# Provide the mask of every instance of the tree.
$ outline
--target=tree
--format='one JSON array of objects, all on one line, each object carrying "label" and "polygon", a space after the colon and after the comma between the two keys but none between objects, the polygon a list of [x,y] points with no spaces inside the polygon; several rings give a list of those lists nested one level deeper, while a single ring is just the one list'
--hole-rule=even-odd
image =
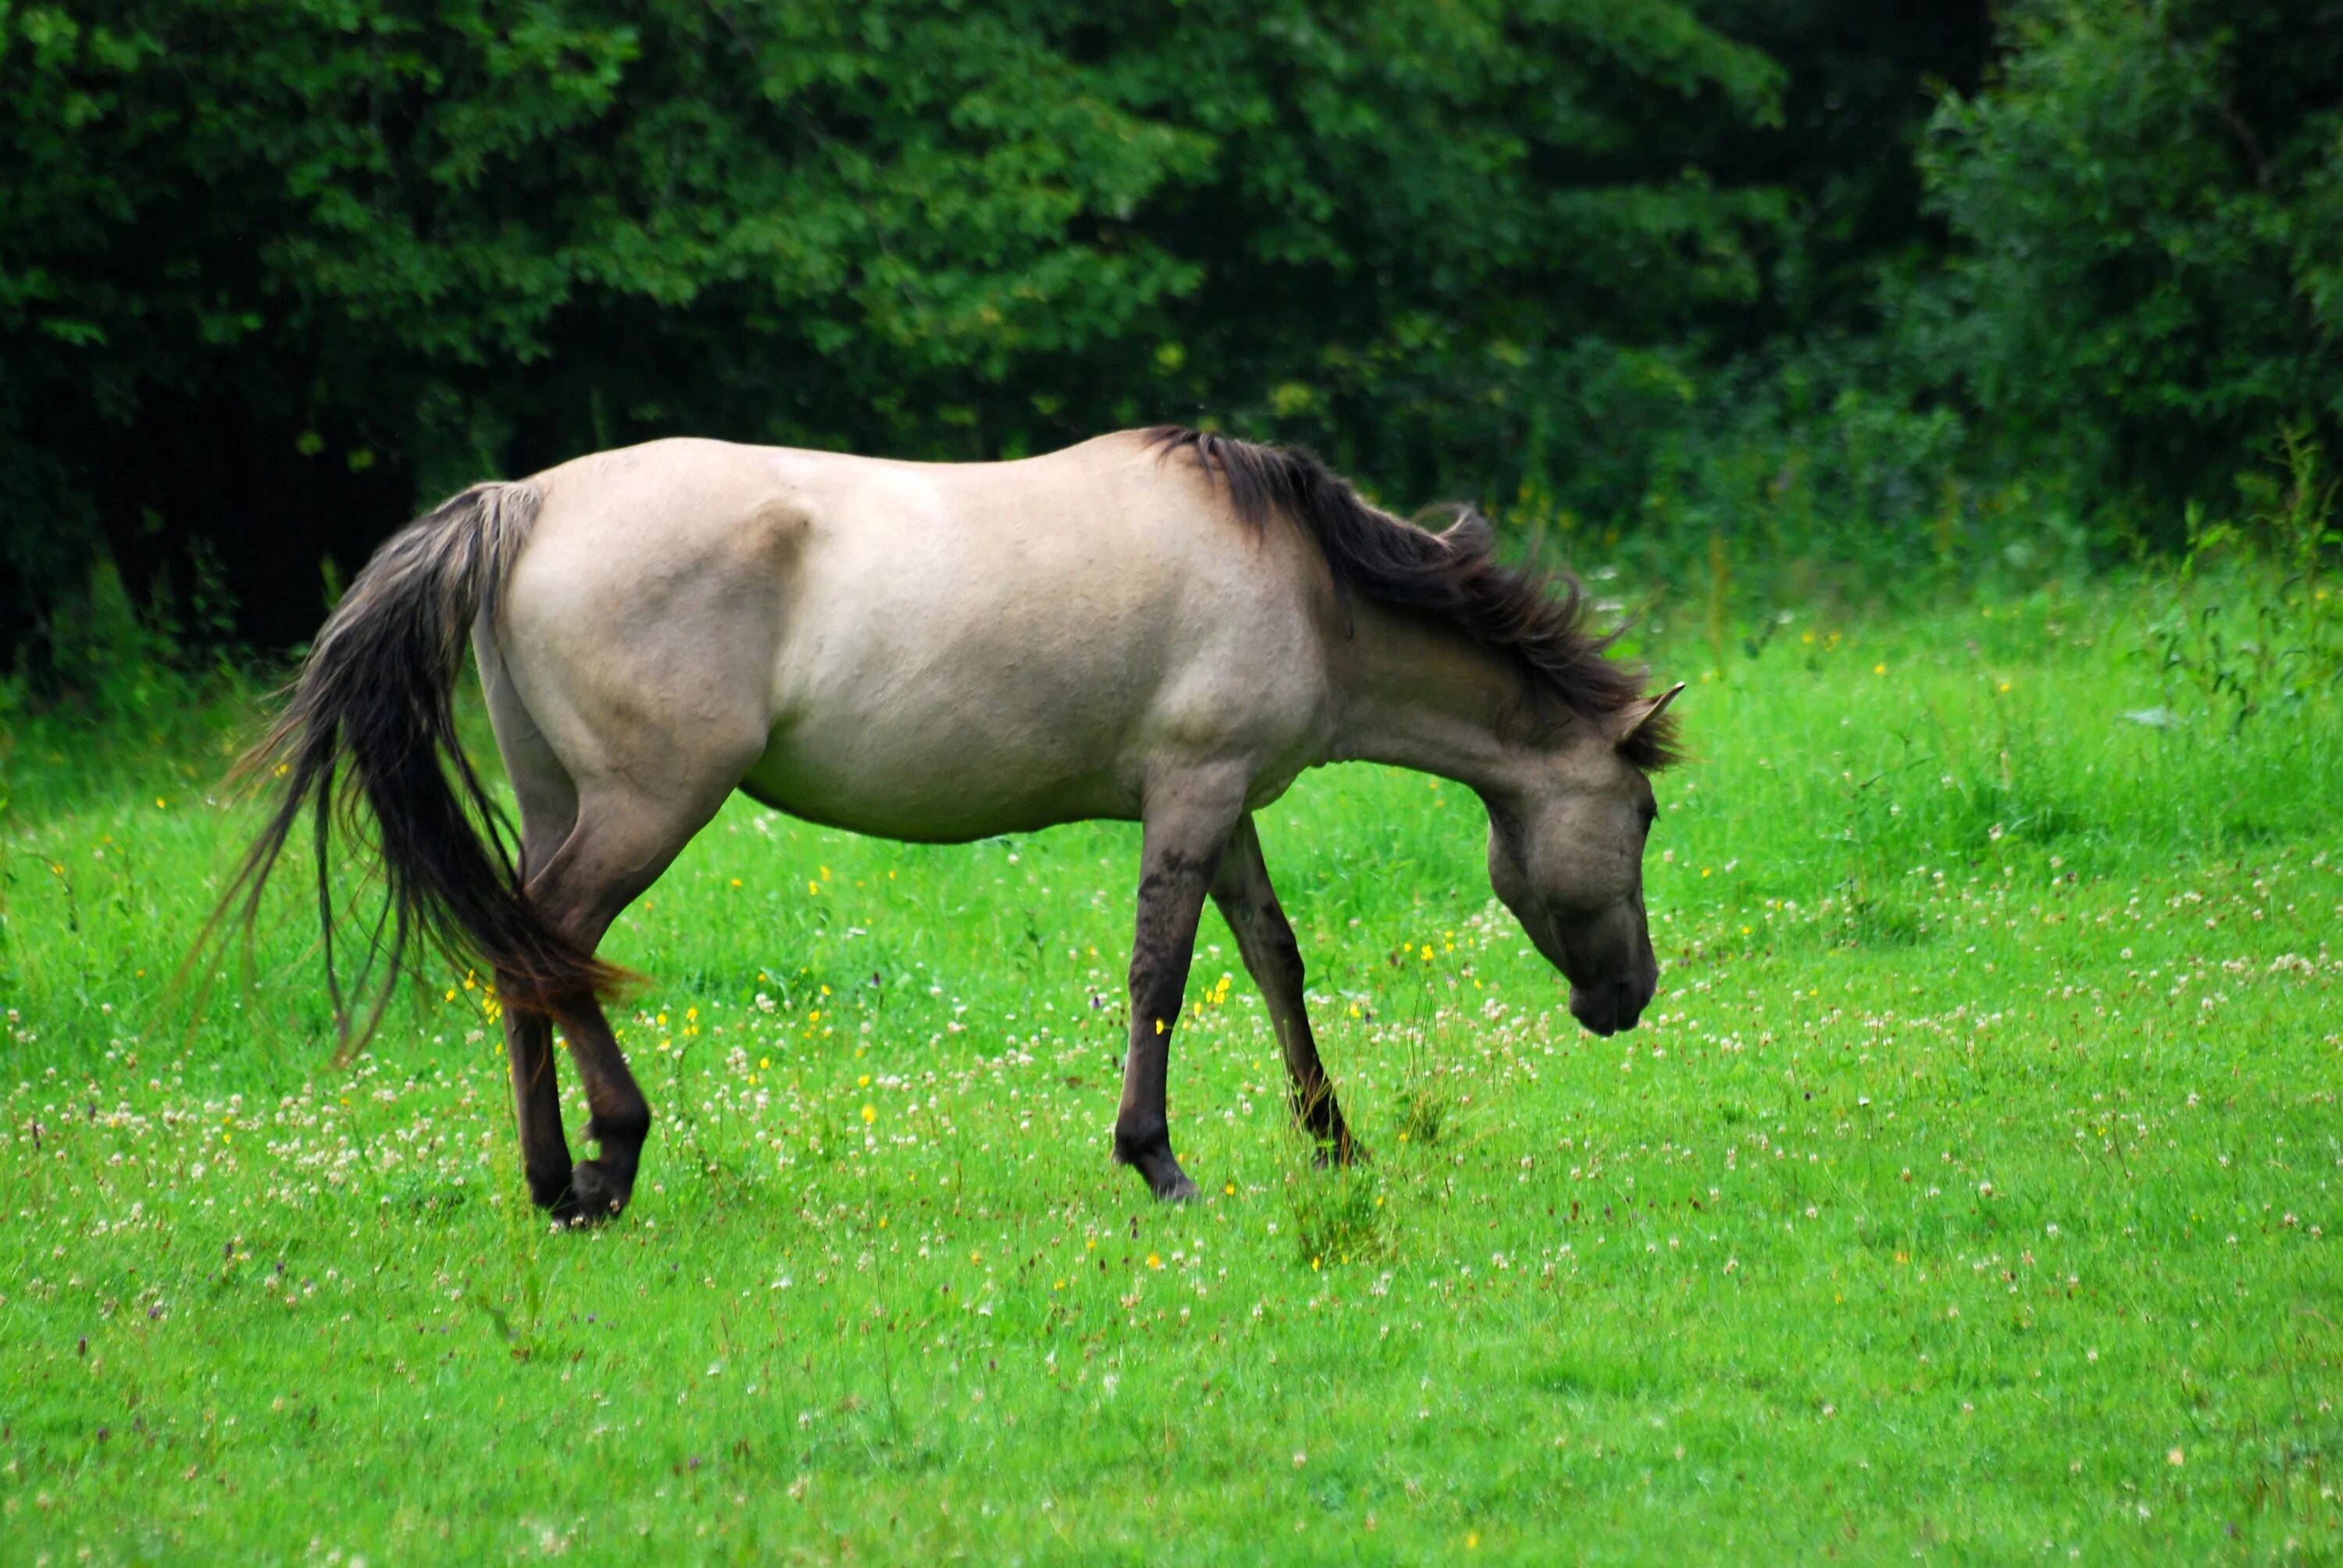
[{"label": "tree", "polygon": [[2011,17],[2010,51],[1986,93],[1947,98],[1925,161],[1932,198],[1959,237],[1950,328],[1930,346],[2002,437],[2032,460],[2068,467],[2148,512],[2162,538],[2177,529],[2182,498],[2227,502],[2234,477],[2282,424],[2333,433],[2343,410],[2343,31],[2326,5],[2287,0],[2241,8],[2207,0],[2028,0]]},{"label": "tree", "polygon": [[583,449],[676,430],[961,458],[1033,449],[1120,422],[1217,416],[1322,442],[1392,487],[1485,490],[1518,470],[1530,411],[1592,337],[1650,343],[1695,333],[1754,297],[1757,244],[1784,220],[1777,193],[1710,178],[1700,160],[1776,111],[1780,70],[1670,0],[1373,0],[1370,5],[1206,0],[1155,10],[1060,0],[759,0],[510,3],[500,0],[116,0],[14,9],[0,0],[0,496],[6,507],[9,640],[22,641],[99,552],[144,582],[210,540],[256,637],[289,642],[315,625],[320,555],[349,564],[417,503],[486,472],[524,470]]}]

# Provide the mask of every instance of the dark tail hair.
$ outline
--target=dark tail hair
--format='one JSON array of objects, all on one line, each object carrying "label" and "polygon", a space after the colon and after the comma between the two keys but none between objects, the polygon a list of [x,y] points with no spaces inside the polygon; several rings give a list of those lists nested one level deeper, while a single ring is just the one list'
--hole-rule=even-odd
[{"label": "dark tail hair", "polygon": [[[199,962],[224,920],[234,919],[249,940],[266,884],[304,813],[314,819],[317,887],[328,988],[346,1052],[373,1033],[415,939],[458,962],[472,954],[490,967],[507,1004],[539,1008],[555,998],[610,990],[626,977],[548,925],[527,900],[506,838],[505,820],[458,743],[451,696],[475,617],[490,612],[535,521],[540,495],[527,483],[477,485],[406,527],[376,553],[324,625],[267,736],[236,766],[235,780],[284,781],[275,809],[229,884],[196,950]],[[329,846],[335,826],[363,844],[370,818],[387,905],[370,933],[361,983],[382,963],[382,979],[354,1032],[337,968]]]},{"label": "dark tail hair", "polygon": [[[1642,702],[1646,672],[1640,665],[1605,657],[1618,635],[1590,632],[1581,587],[1569,574],[1511,567],[1498,558],[1493,526],[1470,506],[1458,508],[1453,526],[1436,534],[1367,505],[1349,482],[1307,449],[1259,445],[1219,434],[1165,425],[1145,431],[1146,440],[1164,455],[1187,451],[1209,478],[1225,487],[1231,507],[1243,521],[1257,528],[1272,513],[1282,514],[1316,539],[1341,593],[1357,592],[1387,606],[1445,620],[1484,645],[1515,658],[1528,693],[1589,719],[1601,719]],[[1664,714],[1633,731],[1622,749],[1637,766],[1655,769],[1679,759],[1674,717]]]}]

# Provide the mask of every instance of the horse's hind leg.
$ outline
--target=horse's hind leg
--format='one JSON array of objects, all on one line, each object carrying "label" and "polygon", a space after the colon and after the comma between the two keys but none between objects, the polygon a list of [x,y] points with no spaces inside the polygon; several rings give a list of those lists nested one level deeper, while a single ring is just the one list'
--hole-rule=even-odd
[{"label": "horse's hind leg", "polygon": [[[499,974],[496,977],[515,1098],[517,1127],[524,1172],[534,1202],[561,1218],[569,1218],[572,1161],[563,1128],[550,1014],[517,1005],[511,999],[522,990],[512,976]],[[571,832],[578,809],[575,789],[493,660],[483,658],[484,689],[500,749],[520,809],[520,871],[525,885],[535,869],[548,863]]]},{"label": "horse's hind leg", "polygon": [[1232,834],[1212,886],[1212,897],[1235,937],[1245,966],[1263,996],[1288,1069],[1294,1111],[1300,1123],[1340,1163],[1349,1163],[1364,1156],[1353,1140],[1319,1054],[1307,1014],[1304,992],[1305,970],[1296,940],[1271,883],[1252,819],[1247,814]]},{"label": "horse's hind leg", "polygon": [[[634,791],[585,791],[575,825],[557,853],[528,880],[528,895],[556,928],[588,951],[596,948],[617,915],[652,884],[695,833],[711,818],[729,789],[729,781],[720,790],[697,792],[684,803],[659,800]],[[599,1146],[598,1154],[566,1171],[567,1198],[556,1207],[557,1218],[595,1222],[622,1211],[630,1196],[652,1116],[598,1002],[590,993],[553,1000],[551,1013],[562,1030],[591,1111],[585,1137]]]},{"label": "horse's hind leg", "polygon": [[505,1004],[503,1020],[514,1090],[524,1172],[533,1202],[562,1218],[570,1186],[572,1162],[562,1124],[557,1072],[552,1048],[552,1019],[547,1014]]}]

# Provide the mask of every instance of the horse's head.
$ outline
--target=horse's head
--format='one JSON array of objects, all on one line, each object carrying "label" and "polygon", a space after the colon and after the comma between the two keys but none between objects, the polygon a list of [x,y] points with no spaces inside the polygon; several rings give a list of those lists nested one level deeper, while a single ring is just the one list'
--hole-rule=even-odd
[{"label": "horse's head", "polygon": [[1658,966],[1649,935],[1643,895],[1642,856],[1657,805],[1634,742],[1683,688],[1635,703],[1606,723],[1573,724],[1557,745],[1538,754],[1519,783],[1484,794],[1491,818],[1489,860],[1492,885],[1541,951],[1570,981],[1570,1010],[1582,1024],[1600,1036],[1633,1028],[1656,990]]}]

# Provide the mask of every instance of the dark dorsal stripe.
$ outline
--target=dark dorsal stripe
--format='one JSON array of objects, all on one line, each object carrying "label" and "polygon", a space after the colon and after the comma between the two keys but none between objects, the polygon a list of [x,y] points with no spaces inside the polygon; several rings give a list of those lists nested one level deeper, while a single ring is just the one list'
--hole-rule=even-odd
[{"label": "dark dorsal stripe", "polygon": [[[1320,546],[1341,590],[1359,593],[1381,604],[1446,620],[1482,644],[1514,656],[1530,695],[1598,722],[1643,701],[1644,669],[1604,656],[1614,638],[1586,631],[1584,600],[1578,583],[1567,575],[1513,568],[1497,558],[1489,519],[1467,507],[1449,528],[1435,534],[1367,505],[1351,484],[1307,450],[1259,445],[1209,432],[1166,425],[1146,431],[1147,440],[1167,455],[1185,451],[1226,489],[1237,516],[1254,528],[1281,513],[1303,528]],[[1649,770],[1677,759],[1673,716],[1664,714],[1636,731],[1622,748],[1631,761]]]}]

